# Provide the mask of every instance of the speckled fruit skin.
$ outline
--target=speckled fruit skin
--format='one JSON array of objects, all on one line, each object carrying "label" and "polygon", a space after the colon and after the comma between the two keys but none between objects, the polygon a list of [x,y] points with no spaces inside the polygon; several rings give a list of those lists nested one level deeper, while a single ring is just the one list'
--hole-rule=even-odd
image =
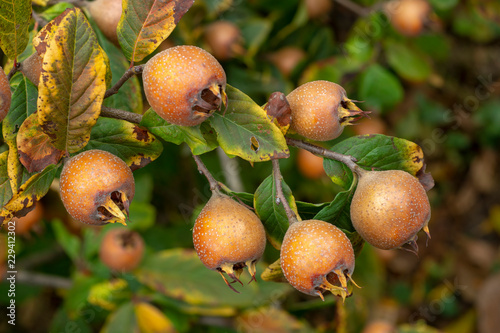
[{"label": "speckled fruit skin", "polygon": [[2,121],[6,116],[10,108],[12,95],[11,92],[8,78],[3,69],[3,68],[0,67],[0,121]]},{"label": "speckled fruit skin", "polygon": [[[184,126],[196,126],[205,120],[220,107],[226,86],[226,76],[222,67],[212,55],[198,47],[182,45],[173,47],[159,53],[150,59],[146,64],[142,75],[145,95],[151,107],[155,112],[169,123]],[[206,101],[208,95],[212,96],[211,100]]]},{"label": "speckled fruit skin", "polygon": [[353,226],[363,239],[375,247],[382,249],[390,249],[397,248],[415,239],[417,233],[426,226],[430,218],[431,210],[426,192],[416,177],[406,172],[399,170],[391,170],[387,171],[368,171],[361,174],[351,205],[350,210]]},{"label": "speckled fruit skin", "polygon": [[393,27],[402,34],[408,36],[417,36],[422,31],[425,19],[431,9],[426,0],[399,0],[388,6],[388,11]]},{"label": "speckled fruit skin", "polygon": [[99,252],[99,256],[101,260],[106,266],[115,271],[128,272],[136,268],[142,260],[144,249],[144,242],[141,236],[137,232],[124,228],[115,228],[108,231],[102,240]]},{"label": "speckled fruit skin", "polygon": [[286,232],[281,249],[281,267],[287,281],[296,289],[308,295],[321,296],[322,290],[321,286],[325,277],[330,281],[335,281],[329,274],[335,274],[334,271],[339,270],[350,277],[354,271],[355,263],[355,257],[351,242],[347,237],[340,229],[329,223],[318,220],[307,220],[293,223]]},{"label": "speckled fruit skin", "polygon": [[257,215],[244,206],[225,195],[219,194],[214,194],[202,210],[196,220],[193,230],[193,241],[195,249],[200,259],[205,266],[212,270],[217,270],[228,264],[233,266],[236,265],[235,270],[244,267],[244,263],[254,262],[261,258],[265,249],[266,241],[266,236],[264,228],[260,220]]},{"label": "speckled fruit skin", "polygon": [[339,106],[346,94],[345,90],[339,85],[332,82],[319,80],[307,83],[300,86],[294,90],[286,97],[290,105],[292,113],[292,118],[291,129],[306,138],[317,141],[326,141],[336,139],[342,132],[344,127],[340,124],[339,113]]},{"label": "speckled fruit skin", "polygon": [[103,205],[112,192],[118,191],[122,191],[126,194],[129,201],[132,201],[135,191],[135,184],[132,172],[125,162],[116,156],[108,152],[100,150],[89,150],[76,155],[66,162],[62,171],[60,179],[60,184],[61,198],[64,205],[69,214],[75,219],[81,222],[94,225],[99,225],[108,224],[100,216],[97,208]]}]

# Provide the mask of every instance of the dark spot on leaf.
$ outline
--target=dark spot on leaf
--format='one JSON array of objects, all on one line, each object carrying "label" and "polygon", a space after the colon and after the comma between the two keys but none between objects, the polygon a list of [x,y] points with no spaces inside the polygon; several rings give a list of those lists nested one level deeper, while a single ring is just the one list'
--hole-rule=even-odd
[{"label": "dark spot on leaf", "polygon": [[254,152],[258,152],[260,148],[260,145],[257,139],[253,136],[252,136],[250,140],[251,142],[251,148]]},{"label": "dark spot on leaf", "polygon": [[175,2],[174,13],[174,24],[177,24],[182,17],[189,9],[193,4],[195,0],[176,0],[178,1],[172,1],[173,4]]},{"label": "dark spot on leaf", "polygon": [[140,158],[139,163],[134,163],[130,165],[130,169],[133,171],[134,171],[143,167],[150,163],[153,160],[149,157],[144,157],[144,154],[138,154],[138,155]]},{"label": "dark spot on leaf", "polygon": [[149,133],[146,129],[141,128],[137,125],[134,125],[133,133],[138,141],[149,142],[150,138]]}]

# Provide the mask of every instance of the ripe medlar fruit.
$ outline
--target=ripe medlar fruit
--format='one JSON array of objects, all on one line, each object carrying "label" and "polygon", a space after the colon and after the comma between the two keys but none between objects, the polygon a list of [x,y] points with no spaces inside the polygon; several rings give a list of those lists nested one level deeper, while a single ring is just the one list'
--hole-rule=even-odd
[{"label": "ripe medlar fruit", "polygon": [[226,75],[222,67],[212,55],[200,48],[193,46],[175,46],[157,54],[146,63],[143,72],[144,92],[151,107],[157,114],[170,123],[183,126],[194,126],[200,124],[215,112],[225,100]]},{"label": "ripe medlar fruit", "polygon": [[306,57],[306,53],[302,49],[295,47],[289,46],[291,47],[285,47],[269,55],[269,59],[278,69],[282,73],[284,77],[289,77],[292,73],[296,66]]},{"label": "ripe medlar fruit", "polygon": [[91,2],[86,2],[87,6],[89,10],[90,14],[96,23],[99,28],[108,40],[119,47],[117,32],[117,27],[122,14],[122,0],[98,0]]},{"label": "ripe medlar fruit", "polygon": [[428,235],[428,229],[427,225],[431,215],[430,204],[425,190],[416,177],[404,171],[398,170],[390,170],[386,171],[359,171],[359,181],[352,200],[350,210],[353,226],[363,239],[375,247],[386,250],[401,247],[408,242],[416,252],[416,235],[422,228]]},{"label": "ripe medlar fruit", "polygon": [[426,0],[400,0],[389,3],[387,7],[387,12],[393,26],[399,33],[408,36],[416,36],[422,31],[425,21],[430,11],[430,6]]},{"label": "ripe medlar fruit", "polygon": [[116,156],[108,152],[100,150],[89,150],[78,154],[67,161],[62,171],[60,181],[60,188],[62,201],[69,214],[75,219],[81,222],[93,225],[101,225],[118,222],[125,225],[128,214],[130,201],[134,198],[135,186],[132,172],[125,162]]},{"label": "ripe medlar fruit", "polygon": [[207,44],[210,51],[216,58],[222,61],[227,60],[236,56],[244,54],[244,49],[242,45],[243,38],[239,29],[234,23],[227,21],[217,21],[212,23],[206,27],[204,39]]},{"label": "ripe medlar fruit", "polygon": [[317,141],[326,141],[335,139],[342,133],[344,126],[350,125],[358,118],[364,116],[368,113],[359,109],[351,100],[347,98],[345,90],[339,85],[332,82],[319,80],[310,82],[302,85],[295,89],[286,97],[290,105],[292,117],[291,129],[306,138]]},{"label": "ripe medlar fruit", "polygon": [[312,180],[316,180],[326,176],[326,174],[323,165],[323,158],[320,157],[308,151],[303,149],[299,149],[297,156],[297,166],[300,173],[305,177]]},{"label": "ripe medlar fruit", "polygon": [[292,223],[284,236],[280,254],[282,270],[287,281],[296,289],[308,295],[319,296],[323,299],[323,292],[328,291],[345,299],[349,294],[347,288],[347,280],[351,278],[355,265],[355,257],[352,245],[346,235],[337,227],[329,223],[318,220],[309,220]]},{"label": "ripe medlar fruit", "polygon": [[99,256],[101,260],[106,266],[115,271],[124,272],[128,272],[136,268],[142,260],[144,249],[144,242],[141,236],[137,232],[124,228],[114,228],[107,232],[103,238],[101,244],[99,251]]},{"label": "ripe medlar fruit", "polygon": [[24,216],[18,218],[16,217],[12,219],[15,223],[15,231],[16,235],[22,235],[27,234],[36,223],[40,222],[43,216],[44,209],[40,202],[36,202],[34,208]]},{"label": "ripe medlar fruit", "polygon": [[3,68],[0,67],[0,121],[4,121],[3,120],[6,116],[10,108],[12,95],[11,93],[10,86],[8,78],[3,69]]},{"label": "ripe medlar fruit", "polygon": [[34,53],[22,62],[21,72],[35,85],[38,86],[40,78],[42,68],[43,64],[43,58],[39,56],[38,52],[34,52]]},{"label": "ripe medlar fruit", "polygon": [[193,241],[195,249],[202,263],[208,268],[219,272],[228,286],[233,290],[237,292],[229,283],[222,273],[225,273],[234,280],[242,284],[239,277],[246,265],[252,278],[250,282],[255,279],[255,270],[256,262],[262,257],[266,243],[266,234],[263,226],[256,214],[244,206],[225,195],[215,192],[197,217],[193,230]]}]

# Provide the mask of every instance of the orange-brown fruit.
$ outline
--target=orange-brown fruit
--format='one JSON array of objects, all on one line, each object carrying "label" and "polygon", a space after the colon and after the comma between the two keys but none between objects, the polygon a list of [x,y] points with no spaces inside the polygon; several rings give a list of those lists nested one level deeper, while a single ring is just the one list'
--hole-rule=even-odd
[{"label": "orange-brown fruit", "polygon": [[331,0],[305,0],[306,9],[308,14],[309,18],[314,19],[321,17],[329,13],[333,7],[333,1]]},{"label": "orange-brown fruit", "polygon": [[306,178],[314,180],[319,179],[326,175],[323,165],[323,158],[319,157],[320,156],[315,155],[308,151],[303,149],[299,149],[297,156],[297,166],[300,173]]},{"label": "orange-brown fruit", "polygon": [[87,4],[90,14],[96,23],[99,28],[105,36],[109,40],[114,44],[118,46],[119,45],[117,33],[117,28],[122,12],[122,0],[97,0],[92,2],[87,2]]},{"label": "orange-brown fruit", "polygon": [[342,132],[344,127],[351,124],[360,117],[365,116],[367,112],[360,110],[351,100],[347,98],[345,90],[339,85],[332,82],[319,80],[310,82],[302,85],[291,92],[287,97],[292,113],[292,118],[291,129],[306,138],[318,141],[326,141],[336,139]]},{"label": "orange-brown fruit", "polygon": [[379,134],[387,134],[387,127],[384,121],[379,118],[373,117],[368,118],[364,118],[355,124],[352,128],[356,135]]},{"label": "orange-brown fruit", "polygon": [[37,51],[30,56],[22,62],[21,71],[34,85],[38,86],[42,68],[43,63],[43,59],[39,55]]},{"label": "orange-brown fruit", "polygon": [[35,205],[34,209],[27,213],[25,216],[17,218],[12,218],[15,223],[15,231],[16,235],[20,235],[27,234],[31,230],[32,226],[41,221],[44,212],[43,205],[38,201]]},{"label": "orange-brown fruit", "polygon": [[146,64],[142,75],[143,79],[145,95],[151,107],[157,114],[170,123],[183,126],[194,126],[200,124],[215,112],[225,100],[226,75],[222,67],[212,55],[202,49],[195,46],[184,46],[173,47],[159,53],[150,59]]},{"label": "orange-brown fruit", "polygon": [[225,195],[215,192],[197,217],[193,230],[193,241],[195,249],[202,263],[208,268],[219,272],[228,286],[235,291],[222,273],[225,273],[235,281],[241,282],[239,278],[244,267],[248,267],[249,272],[252,277],[250,281],[255,280],[255,270],[256,262],[262,257],[266,243],[266,234],[263,226],[256,214],[244,206]]},{"label": "orange-brown fruit", "polygon": [[10,86],[8,78],[3,69],[3,68],[0,67],[0,121],[4,121],[3,120],[6,116],[10,108],[12,95],[11,93]]},{"label": "orange-brown fruit", "polygon": [[273,53],[269,57],[269,59],[278,69],[285,77],[289,77],[298,64],[306,57],[306,53],[302,49],[295,47],[285,47]]},{"label": "orange-brown fruit", "polygon": [[430,11],[430,6],[426,0],[399,0],[397,1],[392,1],[387,7],[387,12],[393,26],[399,33],[408,36],[416,36],[422,31],[425,21]]},{"label": "orange-brown fruit", "polygon": [[323,292],[328,291],[345,299],[349,294],[347,287],[347,281],[351,278],[355,265],[355,257],[352,245],[346,235],[337,227],[329,223],[318,220],[308,220],[292,223],[284,237],[280,254],[282,270],[287,281],[296,289],[308,295],[319,296],[323,299]]},{"label": "orange-brown fruit", "polygon": [[116,156],[108,152],[100,150],[90,150],[78,154],[67,161],[61,173],[60,184],[61,199],[68,213],[75,219],[81,222],[93,225],[101,225],[118,222],[125,225],[128,214],[130,201],[134,198],[135,186],[132,172],[125,162]]},{"label": "orange-brown fruit", "polygon": [[105,236],[103,237],[99,251],[99,256],[101,260],[106,266],[115,271],[124,272],[128,272],[136,268],[142,260],[144,249],[144,242],[141,236],[137,232],[124,228],[114,228],[107,232]]},{"label": "orange-brown fruit", "polygon": [[218,59],[222,61],[230,59],[236,56],[244,54],[245,51],[242,45],[243,41],[243,38],[239,29],[234,23],[227,21],[216,21],[206,27],[204,38],[207,45],[211,53]]},{"label": "orange-brown fruit", "polygon": [[368,171],[360,172],[358,184],[351,205],[350,210],[353,226],[363,239],[375,247],[386,250],[401,247],[408,242],[415,251],[419,250],[416,246],[416,235],[422,228],[428,235],[428,229],[427,225],[431,215],[431,207],[425,190],[416,177],[404,171],[398,170],[390,170],[386,171]]}]

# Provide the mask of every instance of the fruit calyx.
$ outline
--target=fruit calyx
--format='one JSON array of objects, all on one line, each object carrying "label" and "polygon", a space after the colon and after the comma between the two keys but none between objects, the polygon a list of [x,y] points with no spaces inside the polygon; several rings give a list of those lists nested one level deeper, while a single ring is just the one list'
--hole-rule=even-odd
[{"label": "fruit calyx", "polygon": [[126,221],[129,217],[129,210],[130,202],[125,192],[123,191],[113,191],[105,200],[103,204],[97,208],[99,218],[106,223],[120,223],[126,227]]},{"label": "fruit calyx", "polygon": [[193,101],[193,119],[205,119],[211,116],[216,110],[220,109],[222,103],[227,107],[227,96],[223,87],[213,82],[209,87],[204,89],[199,92]]},{"label": "fruit calyx", "polygon": [[369,118],[368,114],[372,111],[364,111],[359,108],[354,102],[360,102],[358,101],[352,100],[348,98],[344,95],[339,105],[338,109],[339,121],[342,126],[352,125],[358,120],[363,117]]}]

